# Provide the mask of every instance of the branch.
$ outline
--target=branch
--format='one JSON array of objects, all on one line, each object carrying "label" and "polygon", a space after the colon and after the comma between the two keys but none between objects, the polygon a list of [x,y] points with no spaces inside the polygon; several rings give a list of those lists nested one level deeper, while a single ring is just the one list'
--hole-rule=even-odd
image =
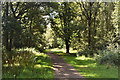
[{"label": "branch", "polygon": [[17,7],[16,5],[15,12],[16,12],[20,3],[21,2],[17,2]]},{"label": "branch", "polygon": [[14,17],[16,17],[15,12],[13,8],[13,6],[12,2],[10,2],[10,6],[11,10],[13,13]]},{"label": "branch", "polygon": [[[89,17],[88,12],[83,3],[82,2],[82,7],[83,7],[86,13],[86,17],[88,20]],[[84,12],[84,14],[85,14],[85,13]]]},{"label": "branch", "polygon": [[15,18],[17,18],[16,13],[17,10],[19,5],[19,2],[18,2],[16,7],[15,10],[14,10],[12,2],[10,2],[10,6],[11,10],[12,11]]}]

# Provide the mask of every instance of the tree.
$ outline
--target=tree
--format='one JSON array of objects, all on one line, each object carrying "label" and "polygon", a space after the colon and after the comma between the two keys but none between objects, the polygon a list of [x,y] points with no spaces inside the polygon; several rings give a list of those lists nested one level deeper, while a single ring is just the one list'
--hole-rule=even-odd
[{"label": "tree", "polygon": [[113,22],[114,28],[115,26],[115,32],[113,37],[114,37],[113,43],[118,43],[119,46],[120,44],[120,37],[118,36],[120,36],[119,32],[120,26],[120,15],[119,17],[120,13],[120,5],[119,7],[120,3],[120,2],[116,2],[115,5],[114,10],[112,14]]},{"label": "tree", "polygon": [[76,31],[78,26],[74,24],[75,20],[76,16],[77,17],[74,11],[75,8],[74,8],[71,6],[76,4],[75,3],[71,3],[63,2],[64,3],[59,3],[58,10],[57,10],[53,13],[55,14],[51,16],[51,26],[56,35],[62,39],[65,43],[66,47],[66,53],[70,53],[69,50],[71,42],[72,36],[74,32],[75,31]]},{"label": "tree", "polygon": [[87,30],[86,28],[88,35],[87,34],[88,37],[88,48],[91,49],[94,47],[93,41],[92,43],[94,37],[96,34],[96,19],[99,11],[100,5],[97,1],[97,3],[93,2],[82,2],[77,4],[80,6],[81,13],[80,13],[82,16],[81,15],[82,19],[82,20],[85,19],[84,21],[86,21],[85,26],[86,24]]},{"label": "tree", "polygon": [[41,44],[44,44],[44,36],[41,34],[45,33],[45,29],[47,24],[46,20],[47,19],[42,16],[45,16],[47,12],[45,11],[47,11],[46,6],[44,3],[38,3],[32,2],[34,3],[20,2],[7,2],[3,3],[3,17],[2,15],[3,23],[3,36],[4,34],[3,39],[4,39],[3,41],[5,40],[4,44],[5,48],[9,51],[11,51],[12,48],[16,48],[29,47],[38,47],[40,43]]}]

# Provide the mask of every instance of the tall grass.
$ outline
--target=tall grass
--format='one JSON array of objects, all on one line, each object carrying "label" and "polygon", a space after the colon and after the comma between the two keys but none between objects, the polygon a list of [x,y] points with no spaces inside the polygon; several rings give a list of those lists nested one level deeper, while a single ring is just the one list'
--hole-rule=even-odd
[{"label": "tall grass", "polygon": [[[49,79],[54,77],[53,74],[53,68],[50,57],[47,55],[43,53],[41,53],[38,51],[32,48],[27,48],[25,49],[21,49],[15,50],[9,53],[10,52],[4,52],[3,55],[3,73],[2,77],[5,78],[41,78],[46,79],[50,78]],[[10,57],[9,55],[10,53]]]}]

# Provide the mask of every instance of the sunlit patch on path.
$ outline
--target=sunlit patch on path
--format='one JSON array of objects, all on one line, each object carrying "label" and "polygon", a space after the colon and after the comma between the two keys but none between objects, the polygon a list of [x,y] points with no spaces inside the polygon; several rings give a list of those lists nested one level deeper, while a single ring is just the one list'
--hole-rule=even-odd
[{"label": "sunlit patch on path", "polygon": [[74,80],[85,80],[87,79],[83,79],[85,78],[78,73],[80,72],[78,72],[69,64],[64,61],[61,57],[56,54],[52,53],[47,53],[51,58],[52,60],[55,73],[55,79],[59,79],[63,80],[64,77],[64,80],[72,80],[74,77]]}]

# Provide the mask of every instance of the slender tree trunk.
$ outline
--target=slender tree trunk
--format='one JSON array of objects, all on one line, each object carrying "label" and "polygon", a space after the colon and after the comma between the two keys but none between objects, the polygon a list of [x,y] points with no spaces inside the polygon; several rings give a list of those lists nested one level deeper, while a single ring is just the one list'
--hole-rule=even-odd
[{"label": "slender tree trunk", "polygon": [[91,33],[90,22],[88,25],[89,29],[88,34],[88,47],[90,50],[91,46]]},{"label": "slender tree trunk", "polygon": [[6,40],[5,44],[7,51],[9,47],[8,44],[9,46],[8,41],[9,37],[8,39],[8,33],[7,29],[8,25],[7,21],[8,15],[8,11],[9,5],[8,7],[8,2],[6,2],[6,25],[5,38],[5,42]]},{"label": "slender tree trunk", "polygon": [[5,34],[5,46],[8,51],[8,31],[6,31]]},{"label": "slender tree trunk", "polygon": [[66,48],[66,53],[69,53],[69,47],[70,49],[69,41],[67,40],[65,40]]},{"label": "slender tree trunk", "polygon": [[90,10],[88,20],[88,47],[90,50],[92,46],[91,43],[91,27],[92,15],[92,9],[91,11],[93,3],[90,2],[89,5],[90,3]]},{"label": "slender tree trunk", "polygon": [[11,31],[10,34],[10,39],[9,46],[9,50],[10,52],[12,48],[13,38],[13,31]]},{"label": "slender tree trunk", "polygon": [[32,43],[32,18],[31,20],[29,29],[30,33],[29,45],[30,48],[32,45],[31,41]]}]

